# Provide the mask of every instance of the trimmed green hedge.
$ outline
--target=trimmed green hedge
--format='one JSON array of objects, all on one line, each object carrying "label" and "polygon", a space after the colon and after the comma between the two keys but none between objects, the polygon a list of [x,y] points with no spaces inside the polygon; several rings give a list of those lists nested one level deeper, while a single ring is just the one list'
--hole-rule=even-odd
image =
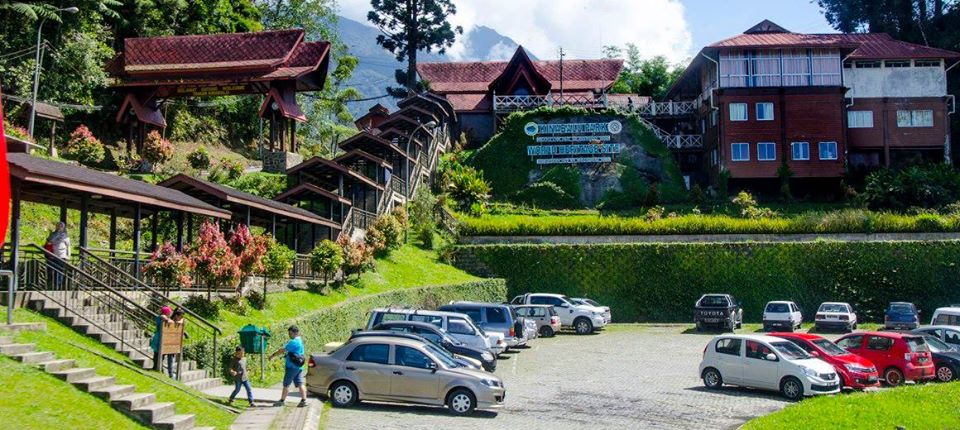
[{"label": "trimmed green hedge", "polygon": [[743,302],[745,321],[760,322],[763,304],[771,300],[794,300],[804,309],[804,319],[810,320],[820,303],[826,301],[845,301],[853,304],[864,322],[881,322],[884,307],[891,301],[913,301],[924,310],[924,321],[938,307],[960,302],[960,241],[890,242],[819,242],[781,243],[722,243],[559,245],[460,245],[451,250],[450,258],[456,266],[480,275],[506,278],[510,297],[527,292],[550,292],[589,297],[611,307],[615,322],[691,322],[694,302],[703,293],[731,293]]},{"label": "trimmed green hedge", "polygon": [[[292,324],[298,325],[308,353],[319,352],[324,344],[335,341],[343,341],[348,338],[352,330],[362,328],[366,325],[370,311],[376,308],[393,306],[432,309],[453,300],[465,300],[495,302],[505,301],[507,291],[505,281],[501,279],[487,279],[458,284],[394,290],[378,294],[362,296],[347,300],[330,307],[313,311],[305,309],[303,317],[268,327],[272,335],[268,347],[271,352],[282,346],[287,339],[287,327]],[[222,363],[220,367],[222,376],[226,377],[225,368],[239,340],[237,334],[219,340],[218,348]],[[278,359],[267,364],[265,382],[271,385],[282,379],[283,361]],[[202,352],[207,348],[213,347],[211,343],[205,342],[189,346],[188,356],[200,359],[210,356]],[[259,372],[259,357],[251,355],[248,359],[252,375]],[[259,376],[250,378],[254,383],[259,382]],[[209,368],[211,364],[207,361],[200,364]]]}]

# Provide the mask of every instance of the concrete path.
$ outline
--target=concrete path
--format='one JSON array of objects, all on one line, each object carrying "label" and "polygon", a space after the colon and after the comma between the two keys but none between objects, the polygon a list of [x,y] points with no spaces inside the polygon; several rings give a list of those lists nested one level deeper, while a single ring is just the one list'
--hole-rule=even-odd
[{"label": "concrete path", "polygon": [[[281,393],[281,388],[255,388],[253,390],[253,395],[256,406],[245,410],[238,418],[231,427],[232,430],[299,430],[306,429],[315,430],[319,428],[319,420],[324,404],[316,398],[308,398],[306,407],[301,408],[297,407],[301,396],[295,391],[289,394],[283,407],[274,406],[274,402],[278,401]],[[203,391],[208,395],[217,397],[228,398],[234,387],[230,385],[222,385]],[[245,392],[242,388],[235,402],[241,404],[246,402]]]}]

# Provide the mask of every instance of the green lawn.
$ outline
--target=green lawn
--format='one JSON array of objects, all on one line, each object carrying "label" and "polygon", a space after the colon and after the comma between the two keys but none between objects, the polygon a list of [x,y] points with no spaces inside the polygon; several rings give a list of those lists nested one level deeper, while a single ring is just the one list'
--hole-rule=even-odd
[{"label": "green lawn", "polygon": [[[87,351],[91,350],[112,358],[130,363],[126,357],[90,338],[78,333],[54,320],[24,309],[18,309],[15,314],[15,322],[44,321],[47,325],[47,332],[22,332],[15,335],[16,341],[24,343],[37,343],[37,350],[54,352],[60,359],[75,359],[78,367],[89,367],[96,368],[99,375],[115,376],[118,384],[135,384],[138,392],[151,392],[156,394],[158,402],[175,402],[177,414],[195,414],[197,426],[213,426],[219,429],[227,429],[238,415],[219,407],[204,399],[200,393],[196,392],[192,395],[185,392],[190,390],[182,386],[172,386]],[[22,384],[17,386],[20,395],[29,395],[36,414],[54,415],[66,410],[74,409],[69,402],[47,401],[33,392],[31,384]],[[41,428],[99,428],[91,425],[69,426],[65,425],[43,426],[37,425]],[[4,407],[13,400],[2,394],[0,404]],[[62,391],[75,390],[72,386],[64,382],[60,382]],[[93,401],[99,402],[109,408],[107,404],[92,396],[83,394]],[[6,318],[6,309],[0,310],[0,318]],[[100,428],[114,428],[111,424]]]},{"label": "green lawn", "polygon": [[784,429],[960,429],[960,381],[946,384],[927,384],[915,386],[908,386],[876,392],[823,396],[806,400],[769,415],[752,420],[741,428],[749,430]]}]

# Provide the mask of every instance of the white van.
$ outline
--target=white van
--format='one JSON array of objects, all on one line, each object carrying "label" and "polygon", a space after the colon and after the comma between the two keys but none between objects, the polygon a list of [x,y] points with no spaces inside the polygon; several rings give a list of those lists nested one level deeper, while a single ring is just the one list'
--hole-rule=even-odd
[{"label": "white van", "polygon": [[930,325],[941,325],[960,326],[960,306],[952,306],[950,307],[945,307],[937,308],[934,312]]},{"label": "white van", "polygon": [[476,325],[474,321],[467,315],[459,313],[439,311],[386,308],[380,308],[372,311],[365,330],[371,330],[376,326],[384,322],[397,320],[406,321],[415,321],[431,323],[467,345],[472,347],[490,350],[495,356],[504,352],[507,346],[503,333],[491,332],[486,332]]}]

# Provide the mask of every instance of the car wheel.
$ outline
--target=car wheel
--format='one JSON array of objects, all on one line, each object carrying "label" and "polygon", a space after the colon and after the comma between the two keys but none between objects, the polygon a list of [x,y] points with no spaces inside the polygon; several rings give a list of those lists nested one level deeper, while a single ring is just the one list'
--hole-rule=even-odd
[{"label": "car wheel", "polygon": [[723,380],[721,375],[718,370],[712,368],[708,368],[703,371],[702,377],[705,387],[709,389],[717,389],[721,388],[723,384]]},{"label": "car wheel", "polygon": [[936,368],[936,376],[939,381],[944,382],[949,382],[953,380],[956,376],[955,372],[950,365],[941,365]]},{"label": "car wheel", "polygon": [[852,326],[852,327],[851,331],[856,330],[857,330],[858,326],[857,323],[854,323]]},{"label": "car wheel", "polygon": [[353,384],[347,381],[338,381],[333,384],[330,390],[330,399],[333,406],[340,408],[345,408],[353,406],[358,400],[357,389]]},{"label": "car wheel", "polygon": [[553,329],[549,326],[543,326],[539,329],[539,333],[541,337],[553,337],[555,334]]},{"label": "car wheel", "polygon": [[476,407],[476,399],[472,392],[463,388],[452,391],[448,396],[447,401],[447,405],[451,412],[457,415],[466,415],[472,413]]},{"label": "car wheel", "polygon": [[736,329],[741,329],[742,327],[742,319],[740,319],[736,324]]},{"label": "car wheel", "polygon": [[697,332],[702,332],[703,330],[703,324],[699,321],[698,320],[695,324],[695,328]]},{"label": "car wheel", "polygon": [[734,332],[735,332],[736,328],[736,324],[735,320],[730,320],[726,325],[726,327],[729,331]]},{"label": "car wheel", "polygon": [[804,390],[803,385],[800,380],[794,377],[786,377],[781,383],[780,390],[782,395],[787,399],[793,401],[797,401],[802,399]]},{"label": "car wheel", "polygon": [[838,372],[837,375],[838,377],[839,387],[841,391],[847,386],[847,383],[843,375]]},{"label": "car wheel", "polygon": [[904,377],[902,372],[898,368],[892,367],[885,370],[884,375],[884,380],[888,386],[895,387],[901,385],[904,381]]},{"label": "car wheel", "polygon": [[593,332],[593,326],[590,320],[581,316],[574,321],[574,326],[577,334],[584,335],[589,334]]}]

